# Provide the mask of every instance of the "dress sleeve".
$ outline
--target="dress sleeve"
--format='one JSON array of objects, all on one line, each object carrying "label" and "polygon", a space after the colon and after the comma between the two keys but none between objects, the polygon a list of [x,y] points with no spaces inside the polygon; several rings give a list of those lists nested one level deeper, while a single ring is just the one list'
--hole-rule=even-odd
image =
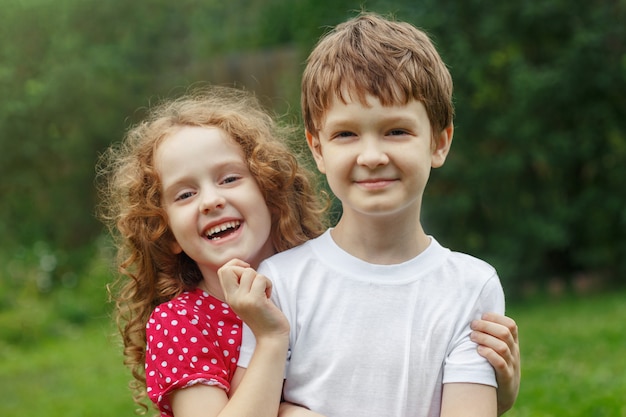
[{"label": "dress sleeve", "polygon": [[220,329],[214,329],[209,320],[202,318],[191,309],[167,303],[157,307],[153,312],[146,326],[147,345],[146,350],[146,384],[149,397],[165,415],[171,415],[171,408],[168,394],[176,390],[198,384],[217,386],[227,391],[230,387],[228,371],[229,367],[227,355],[220,349],[216,331]]}]

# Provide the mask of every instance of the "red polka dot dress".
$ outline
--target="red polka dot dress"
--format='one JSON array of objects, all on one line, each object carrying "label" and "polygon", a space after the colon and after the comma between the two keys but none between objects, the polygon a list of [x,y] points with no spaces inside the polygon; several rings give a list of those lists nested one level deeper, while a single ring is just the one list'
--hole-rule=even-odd
[{"label": "red polka dot dress", "polygon": [[147,347],[146,352],[146,377],[147,391],[150,398],[158,407],[162,416],[173,416],[168,394],[175,390],[198,384],[218,386],[228,391],[238,360],[242,334],[242,322],[226,303],[199,289],[183,293],[170,301],[162,304],[154,310],[146,326]]}]

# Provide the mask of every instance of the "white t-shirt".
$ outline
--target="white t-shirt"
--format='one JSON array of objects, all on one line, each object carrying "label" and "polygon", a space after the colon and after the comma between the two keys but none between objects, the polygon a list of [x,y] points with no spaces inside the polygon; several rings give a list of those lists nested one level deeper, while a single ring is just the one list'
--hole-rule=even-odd
[{"label": "white t-shirt", "polygon": [[[272,298],[285,314],[291,324],[290,353],[287,364],[284,396],[286,401],[301,405],[329,417],[371,417],[440,416],[442,384],[456,382],[476,383],[496,386],[494,369],[476,352],[476,344],[469,340],[470,322],[489,310],[504,314],[504,295],[495,269],[479,259],[443,248],[432,236],[430,247],[413,259],[397,265],[380,265],[370,264],[352,256],[337,246],[327,230],[325,234],[298,247],[275,255],[261,264],[259,272],[269,277],[274,283]],[[239,364],[247,368],[255,345],[254,335],[245,326]]]}]

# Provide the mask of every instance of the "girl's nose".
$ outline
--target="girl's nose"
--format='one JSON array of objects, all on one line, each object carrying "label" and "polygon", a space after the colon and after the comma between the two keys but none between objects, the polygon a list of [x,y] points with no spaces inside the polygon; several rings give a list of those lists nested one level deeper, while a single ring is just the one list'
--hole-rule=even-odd
[{"label": "girl's nose", "polygon": [[205,214],[218,209],[222,209],[225,207],[226,201],[224,197],[220,193],[215,190],[207,191],[202,193],[201,200],[199,207],[200,211]]},{"label": "girl's nose", "polygon": [[385,165],[389,163],[389,158],[382,145],[378,140],[371,140],[367,141],[362,141],[363,146],[357,158],[357,164],[365,166],[369,168],[375,168],[379,166]]}]

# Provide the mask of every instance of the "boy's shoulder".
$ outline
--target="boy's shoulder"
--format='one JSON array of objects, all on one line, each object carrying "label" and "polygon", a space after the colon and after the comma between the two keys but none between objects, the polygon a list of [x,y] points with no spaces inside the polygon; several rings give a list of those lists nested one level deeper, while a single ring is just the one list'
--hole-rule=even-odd
[{"label": "boy's shoulder", "polygon": [[266,274],[271,274],[270,276],[275,277],[284,273],[292,274],[304,268],[322,258],[331,251],[329,243],[330,235],[328,229],[325,233],[302,244],[273,255],[261,262],[258,268],[259,273]]},{"label": "boy's shoulder", "polygon": [[329,229],[321,235],[297,246],[275,254],[266,259],[263,263],[270,262],[285,262],[294,259],[299,259],[308,257],[314,251],[324,250],[324,248],[328,247]]}]

